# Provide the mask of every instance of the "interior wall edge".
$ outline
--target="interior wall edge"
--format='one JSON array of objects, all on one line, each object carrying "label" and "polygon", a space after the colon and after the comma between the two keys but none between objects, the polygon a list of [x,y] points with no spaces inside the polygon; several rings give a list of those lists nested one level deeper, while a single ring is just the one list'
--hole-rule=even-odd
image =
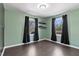
[{"label": "interior wall edge", "polygon": [[46,40],[44,39],[39,39],[41,40],[31,42],[25,43],[16,44],[7,46],[4,47],[4,49],[14,47],[26,44],[29,44],[41,41]]},{"label": "interior wall edge", "polygon": [[57,17],[61,17],[63,15],[68,14],[78,9],[79,9],[79,7],[76,8],[76,6],[74,9],[66,11],[56,15],[49,16],[48,18],[49,18],[53,17],[51,18]]},{"label": "interior wall edge", "polygon": [[0,3],[0,56],[2,54],[4,47],[4,8],[3,3]]},{"label": "interior wall edge", "polygon": [[59,44],[66,46],[77,49],[79,49],[79,47],[71,45],[69,45],[58,42],[50,40],[47,41],[53,42]]},{"label": "interior wall edge", "polygon": [[[39,42],[45,40],[50,41],[50,42],[59,44],[65,46],[77,49],[79,49],[79,47],[74,46],[65,44],[59,42],[53,41],[49,39],[49,40],[45,38],[44,39],[37,41]],[[36,42],[31,42],[27,43],[23,44],[25,43],[21,44],[19,44],[8,46],[4,47],[3,51],[1,55],[2,56],[3,56],[5,49],[18,46],[22,45],[35,43]]]},{"label": "interior wall edge", "polygon": [[2,57],[5,51],[5,47],[4,47],[2,52],[1,55]]},{"label": "interior wall edge", "polygon": [[[79,42],[78,44],[79,40],[78,41],[79,38],[78,33],[79,35],[78,31],[79,27],[78,26],[79,22],[78,24],[79,20],[78,21],[79,17],[79,8],[73,10],[66,12],[68,13],[64,13],[69,16],[68,17],[68,21],[67,19],[68,23],[68,31],[70,43],[70,45],[74,46],[79,47]],[[63,15],[65,14],[61,14],[59,15],[49,17],[47,23],[48,23],[47,27],[48,27],[46,31],[48,31],[47,36],[45,37],[51,38],[51,19],[54,17],[59,17]]]},{"label": "interior wall edge", "polygon": [[[15,10],[10,10],[9,9],[7,10],[5,9],[5,30],[4,31],[5,33],[4,33],[4,42],[6,43],[4,44],[5,46],[13,45],[13,44],[19,44],[22,43],[22,40],[23,40],[23,33],[24,33],[24,22],[25,22],[25,16],[28,16],[33,18],[38,18],[38,21],[43,20],[43,18],[40,17],[35,17],[35,16],[29,15],[27,13],[21,12],[15,9]],[[9,24],[11,24],[10,26]],[[16,34],[14,34],[15,32]],[[8,8],[8,6],[7,7]],[[18,30],[18,29],[20,29]],[[13,28],[13,29],[12,29]],[[17,34],[18,34],[18,35]],[[16,37],[17,36],[17,37]],[[41,39],[41,38],[40,38]],[[16,41],[17,40],[17,41]]]}]

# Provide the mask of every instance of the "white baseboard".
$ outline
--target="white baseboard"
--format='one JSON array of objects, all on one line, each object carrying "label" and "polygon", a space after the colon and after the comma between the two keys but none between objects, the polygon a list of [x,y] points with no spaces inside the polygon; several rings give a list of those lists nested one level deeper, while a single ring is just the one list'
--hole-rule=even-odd
[{"label": "white baseboard", "polygon": [[3,56],[5,49],[4,47],[3,50],[1,54],[1,56]]},{"label": "white baseboard", "polygon": [[8,46],[3,47],[6,48],[4,49],[9,48],[17,46],[24,45],[24,43],[19,43],[21,44],[17,44]]},{"label": "white baseboard", "polygon": [[[2,52],[1,56],[3,56],[5,49],[8,48],[14,47],[26,44],[30,44],[36,42],[38,41],[36,41],[32,41],[34,42],[22,43],[13,45],[7,46],[4,47]],[[38,40],[39,43],[41,41],[45,39],[41,39],[39,40]]]},{"label": "white baseboard", "polygon": [[[6,48],[4,49],[9,48],[22,45],[26,44],[30,44],[36,42],[38,42],[36,41],[31,41],[33,42],[23,43],[12,45],[3,47]],[[38,41],[39,41],[45,40],[43,39],[39,39]]]},{"label": "white baseboard", "polygon": [[[45,38],[43,39],[38,40],[38,42],[41,41],[46,40],[56,43],[66,46],[74,48],[79,49],[79,47],[74,46],[65,44],[59,42],[53,41],[49,39],[49,40]],[[4,49],[13,47],[22,45],[26,44],[30,44],[35,42],[34,40],[33,42],[23,43],[13,45],[7,46],[4,47]],[[37,42],[37,41],[36,40],[36,42]]]},{"label": "white baseboard", "polygon": [[[34,42],[22,43],[13,45],[7,46],[4,47],[1,55],[2,57],[6,48],[9,48],[22,45],[27,44],[29,44],[37,42],[37,41],[32,41]],[[45,40],[49,41],[60,44],[66,46],[74,48],[79,49],[79,47],[74,46],[65,44],[59,42],[53,41],[49,39],[49,40],[45,38],[43,39],[38,40],[38,43],[39,42]]]},{"label": "white baseboard", "polygon": [[73,48],[79,49],[79,47],[74,46],[65,44],[59,42],[53,41],[49,39],[48,41],[49,41],[60,44],[66,46]]},{"label": "white baseboard", "polygon": [[[23,43],[24,44],[29,44],[37,42],[38,41],[31,41],[33,42]],[[38,42],[45,40],[43,39],[39,39]]]}]

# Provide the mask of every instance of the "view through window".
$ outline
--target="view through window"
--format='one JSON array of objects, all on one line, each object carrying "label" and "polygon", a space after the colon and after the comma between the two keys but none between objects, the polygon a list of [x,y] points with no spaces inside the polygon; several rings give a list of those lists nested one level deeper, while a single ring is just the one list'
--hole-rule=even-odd
[{"label": "view through window", "polygon": [[30,37],[30,41],[33,41],[35,30],[35,20],[33,18],[29,18],[29,29]]},{"label": "view through window", "polygon": [[63,22],[62,17],[58,17],[60,18],[56,18],[55,21],[55,26],[56,34],[62,34],[62,26]]},{"label": "view through window", "polygon": [[60,18],[56,18],[55,21],[55,28],[57,40],[59,43],[61,40],[62,30],[63,22],[62,17],[58,17]]}]

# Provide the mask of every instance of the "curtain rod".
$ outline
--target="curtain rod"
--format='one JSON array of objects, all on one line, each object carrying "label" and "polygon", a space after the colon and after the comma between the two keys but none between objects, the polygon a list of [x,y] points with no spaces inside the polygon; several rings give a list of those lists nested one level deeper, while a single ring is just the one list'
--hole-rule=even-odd
[{"label": "curtain rod", "polygon": [[[38,17],[31,17],[31,16],[27,16],[27,17],[29,17],[29,18],[38,18]],[[26,16],[25,16],[26,17]]]}]

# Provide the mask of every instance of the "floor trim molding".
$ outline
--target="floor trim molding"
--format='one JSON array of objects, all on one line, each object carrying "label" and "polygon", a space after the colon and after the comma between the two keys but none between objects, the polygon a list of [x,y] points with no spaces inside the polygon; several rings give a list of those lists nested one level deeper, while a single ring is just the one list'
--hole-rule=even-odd
[{"label": "floor trim molding", "polygon": [[1,54],[1,56],[3,56],[5,49],[4,47],[3,50]]},{"label": "floor trim molding", "polygon": [[[38,41],[32,41],[34,42],[22,43],[13,45],[7,46],[4,47],[2,52],[1,56],[3,56],[5,49],[8,48],[14,47],[26,44],[29,44],[37,42]],[[38,42],[40,42],[41,41],[46,39],[39,39]]]},{"label": "floor trim molding", "polygon": [[79,47],[74,46],[65,44],[58,42],[50,40],[47,41],[49,41],[60,44],[66,46],[77,49],[79,49]]},{"label": "floor trim molding", "polygon": [[[32,41],[34,42],[23,43],[12,45],[3,47],[6,48],[4,49],[9,48],[22,45],[27,44],[29,44],[37,42],[38,41]],[[44,40],[46,39],[39,39],[38,42]]]},{"label": "floor trim molding", "polygon": [[[27,44],[29,44],[37,42],[37,41],[32,41],[34,42],[22,43],[13,45],[7,46],[4,47],[1,55],[2,57],[6,48],[9,48],[22,45]],[[79,47],[74,46],[65,44],[59,42],[53,41],[49,39],[49,40],[45,38],[46,39],[42,39],[38,40],[38,42],[45,40],[56,43],[66,46],[73,48],[79,49]]]},{"label": "floor trim molding", "polygon": [[[66,46],[74,48],[79,49],[79,47],[74,46],[65,44],[58,42],[46,39],[41,39],[40,41],[39,39],[38,42],[44,40],[50,41],[56,43]],[[13,45],[7,46],[4,47],[4,49],[13,47],[22,45],[27,44],[29,44],[37,42],[37,41],[32,41],[34,42],[22,43]]]},{"label": "floor trim molding", "polygon": [[18,44],[7,46],[3,47],[6,48],[4,49],[13,47],[23,45],[25,43],[22,43]]}]

